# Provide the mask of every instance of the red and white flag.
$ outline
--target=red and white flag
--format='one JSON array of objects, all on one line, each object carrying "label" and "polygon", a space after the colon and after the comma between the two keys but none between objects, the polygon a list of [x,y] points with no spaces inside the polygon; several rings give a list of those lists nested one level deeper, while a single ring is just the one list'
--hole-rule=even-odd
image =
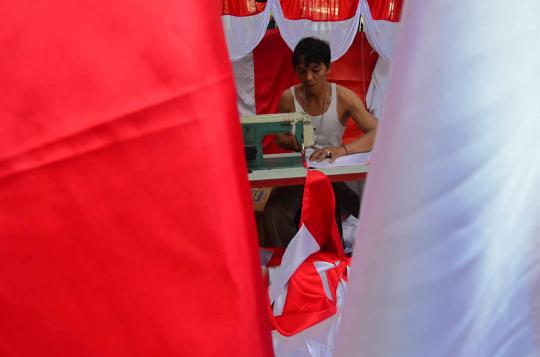
[{"label": "red and white flag", "polygon": [[538,39],[540,4],[537,0],[526,0],[510,3],[476,0],[458,2],[410,0],[406,4],[394,59],[389,90],[379,128],[360,218],[361,234],[357,237],[348,292],[337,342],[336,356],[403,357],[511,357],[540,355],[540,227],[539,221],[540,163],[538,135],[540,131],[540,48]]},{"label": "red and white flag", "polygon": [[268,293],[272,309],[270,315],[273,326],[277,331],[274,335],[274,347],[276,355],[281,356],[289,355],[302,356],[332,356],[335,334],[339,321],[339,313],[347,286],[347,275],[349,267],[349,259],[345,256],[335,217],[335,200],[332,186],[327,176],[316,170],[308,170],[302,203],[302,211],[299,231],[288,245],[284,253],[274,253],[268,265],[269,283]]},{"label": "red and white flag", "polygon": [[227,54],[218,5],[209,0],[186,2],[163,0],[149,2],[117,1],[42,1],[1,1],[0,66],[0,218],[0,356],[269,356],[273,353],[257,250],[257,241],[250,199],[230,63]]}]

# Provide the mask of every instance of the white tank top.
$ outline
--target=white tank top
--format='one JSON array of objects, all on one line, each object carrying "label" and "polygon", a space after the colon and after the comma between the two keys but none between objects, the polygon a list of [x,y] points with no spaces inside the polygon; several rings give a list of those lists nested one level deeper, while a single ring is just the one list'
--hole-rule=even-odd
[{"label": "white tank top", "polygon": [[[345,127],[341,123],[339,120],[337,110],[337,97],[336,84],[331,82],[331,102],[327,110],[324,115],[316,116],[312,116],[308,114],[312,121],[315,133],[315,146],[319,147],[330,146],[340,146],[342,143],[342,138]],[[295,86],[292,86],[291,89],[294,100],[295,111],[305,113],[307,114],[296,99]]]}]

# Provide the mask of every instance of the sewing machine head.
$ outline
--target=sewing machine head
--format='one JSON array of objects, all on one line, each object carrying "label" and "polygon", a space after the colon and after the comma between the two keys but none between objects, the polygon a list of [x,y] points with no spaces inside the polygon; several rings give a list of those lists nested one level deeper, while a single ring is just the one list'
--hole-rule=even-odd
[{"label": "sewing machine head", "polygon": [[314,132],[311,120],[305,113],[284,113],[278,114],[247,116],[241,117],[241,122],[248,166],[251,169],[266,169],[280,167],[288,167],[303,166],[302,160],[299,156],[290,157],[274,158],[270,160],[266,160],[263,156],[263,148],[262,144],[264,136],[279,133],[293,134],[298,142],[304,147],[312,146],[314,143]]}]

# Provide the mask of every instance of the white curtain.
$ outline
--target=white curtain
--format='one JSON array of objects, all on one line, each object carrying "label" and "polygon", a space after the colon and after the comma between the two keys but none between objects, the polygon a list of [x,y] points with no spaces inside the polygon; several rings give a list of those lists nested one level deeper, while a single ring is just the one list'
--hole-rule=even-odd
[{"label": "white curtain", "polygon": [[270,0],[267,5],[272,4],[273,14],[281,35],[288,46],[292,50],[302,38],[312,36],[320,38],[329,42],[331,50],[331,61],[335,61],[345,54],[351,45],[358,31],[360,16],[360,5],[353,17],[349,19],[340,21],[313,21],[304,19],[300,20],[292,20],[285,18],[279,0]]},{"label": "white curtain", "polygon": [[361,9],[366,36],[371,46],[379,55],[366,96],[366,102],[368,110],[376,117],[380,119],[382,115],[383,104],[389,81],[391,64],[399,23],[382,20],[373,20],[367,0],[360,0],[359,6]]},{"label": "white curtain", "polygon": [[256,113],[255,93],[254,72],[253,56],[251,52],[245,56],[238,60],[232,63],[233,67],[237,98],[237,104],[240,115],[255,115]]},{"label": "white curtain", "polygon": [[221,16],[223,27],[225,33],[227,45],[229,52],[229,57],[231,61],[238,61],[253,51],[253,50],[262,39],[268,26],[271,7],[269,2],[266,6],[264,11],[258,14],[250,16],[241,16],[223,15]]}]

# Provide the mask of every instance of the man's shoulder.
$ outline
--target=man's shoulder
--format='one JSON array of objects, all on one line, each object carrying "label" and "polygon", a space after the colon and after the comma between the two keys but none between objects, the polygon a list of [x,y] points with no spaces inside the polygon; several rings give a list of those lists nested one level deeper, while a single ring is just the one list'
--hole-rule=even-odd
[{"label": "man's shoulder", "polygon": [[294,100],[292,92],[290,88],[284,90],[280,98],[279,109],[280,112],[293,112],[294,110]]},{"label": "man's shoulder", "polygon": [[337,95],[340,96],[357,96],[355,92],[348,88],[344,86],[337,84],[335,84],[336,88]]},{"label": "man's shoulder", "polygon": [[289,105],[290,103],[294,103],[293,93],[292,92],[290,88],[289,88],[285,90],[284,90],[281,95],[280,99],[280,103]]},{"label": "man's shoulder", "polygon": [[292,98],[293,96],[292,92],[291,87],[290,87],[286,89],[282,92],[281,97],[284,98]]},{"label": "man's shoulder", "polygon": [[353,91],[350,89],[340,85],[336,84],[336,92],[338,101],[346,103],[351,103],[359,99],[358,95]]}]

